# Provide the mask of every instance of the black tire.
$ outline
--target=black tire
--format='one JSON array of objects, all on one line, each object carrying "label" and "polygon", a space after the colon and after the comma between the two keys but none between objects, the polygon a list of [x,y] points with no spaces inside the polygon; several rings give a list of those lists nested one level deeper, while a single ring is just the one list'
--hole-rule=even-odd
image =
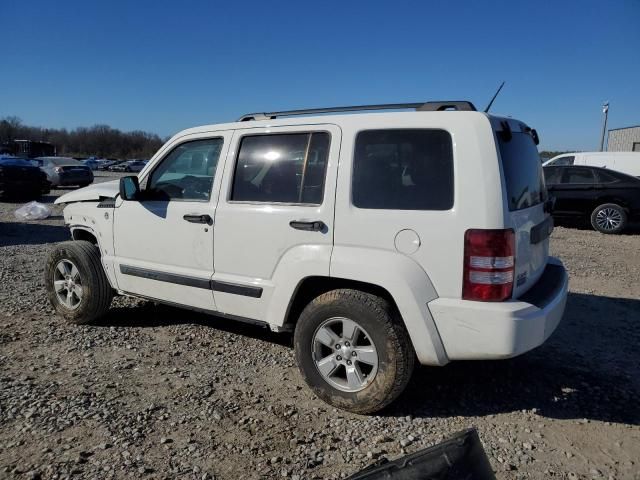
[{"label": "black tire", "polygon": [[[45,269],[45,285],[49,299],[56,312],[68,322],[74,324],[83,324],[92,322],[104,314],[109,308],[113,296],[113,292],[103,269],[98,247],[89,241],[69,241],[58,244],[48,257]],[[82,289],[82,298],[74,309],[69,308],[60,301],[54,287],[54,277],[60,260],[69,260],[75,265],[79,273]]]},{"label": "black tire", "polygon": [[[617,234],[622,232],[627,226],[628,218],[626,210],[619,205],[612,203],[607,203],[598,206],[593,211],[590,218],[592,227],[599,232],[606,234]],[[608,216],[610,221],[606,221]],[[610,222],[616,222],[613,224]]]},{"label": "black tire", "polygon": [[[411,377],[415,362],[415,354],[407,332],[395,308],[386,300],[377,296],[360,291],[348,289],[338,289],[320,295],[307,305],[300,316],[295,328],[294,341],[295,353],[298,366],[305,381],[317,396],[332,406],[358,414],[370,414],[381,410],[395,400],[406,387]],[[331,385],[320,373],[315,363],[313,344],[315,333],[327,320],[341,316],[350,319],[366,330],[377,351],[378,362],[377,371],[372,379],[363,389],[353,392],[343,391]]]}]

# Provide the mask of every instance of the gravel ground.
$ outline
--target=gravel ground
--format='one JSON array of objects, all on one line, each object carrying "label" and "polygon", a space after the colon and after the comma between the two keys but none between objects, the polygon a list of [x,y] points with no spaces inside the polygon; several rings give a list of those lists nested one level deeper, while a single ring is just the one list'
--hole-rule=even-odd
[{"label": "gravel ground", "polygon": [[[564,320],[552,338],[541,348],[509,361],[458,362],[443,368],[418,368],[409,388],[399,401],[381,415],[366,417],[335,410],[313,397],[301,379],[294,362],[290,337],[222,319],[123,298],[115,299],[111,313],[95,326],[69,326],[54,316],[43,291],[42,268],[46,254],[56,242],[69,238],[57,206],[51,219],[19,224],[12,216],[19,203],[0,203],[0,478],[335,478],[344,478],[383,456],[395,458],[438,442],[456,431],[475,425],[498,479],[532,478],[640,478],[640,366],[638,321],[640,317],[640,235],[604,236],[589,230],[557,228],[552,237],[552,253],[562,258],[571,273],[571,291]],[[49,203],[63,191],[55,190],[43,200]]]}]

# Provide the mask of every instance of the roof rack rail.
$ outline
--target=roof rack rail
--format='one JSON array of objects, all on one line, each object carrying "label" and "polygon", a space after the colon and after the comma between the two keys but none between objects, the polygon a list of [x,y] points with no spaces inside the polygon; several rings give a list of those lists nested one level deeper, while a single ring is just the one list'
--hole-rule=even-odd
[{"label": "roof rack rail", "polygon": [[306,109],[245,114],[237,120],[239,122],[257,120],[265,120],[274,119],[278,117],[287,116],[307,115],[333,113],[360,111],[383,110],[391,110],[414,109],[417,111],[443,111],[447,110],[468,111],[477,111],[472,102],[468,101],[432,101],[430,102],[383,104],[348,106]]}]

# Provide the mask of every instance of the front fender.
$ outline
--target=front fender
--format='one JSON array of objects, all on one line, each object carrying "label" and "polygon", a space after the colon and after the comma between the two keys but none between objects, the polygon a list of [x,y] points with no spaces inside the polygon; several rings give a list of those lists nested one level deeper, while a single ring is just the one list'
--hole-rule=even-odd
[{"label": "front fender", "polygon": [[377,285],[387,290],[394,300],[405,324],[420,363],[427,365],[443,365],[449,362],[434,321],[427,307],[427,303],[439,297],[438,296],[428,276],[420,266],[408,256],[396,252],[347,246],[335,246],[331,257],[330,276],[340,278],[355,280]]},{"label": "front fender", "polygon": [[117,289],[117,283],[115,278],[113,261],[114,257],[113,252],[113,208],[101,208],[99,202],[80,202],[68,204],[64,209],[63,213],[66,225],[70,228],[72,235],[75,230],[83,230],[88,232],[96,238],[100,252],[103,266],[106,275],[112,287]]}]

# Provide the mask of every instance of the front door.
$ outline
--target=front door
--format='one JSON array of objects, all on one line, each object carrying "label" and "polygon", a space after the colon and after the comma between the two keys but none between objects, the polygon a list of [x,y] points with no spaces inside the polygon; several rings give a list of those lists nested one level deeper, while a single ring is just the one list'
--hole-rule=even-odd
[{"label": "front door", "polygon": [[[335,187],[340,144],[340,129],[334,125],[301,125],[301,126],[243,129],[235,132],[225,168],[224,181],[216,214],[214,294],[218,311],[257,320],[269,321],[269,306],[276,284],[279,292],[292,292],[301,276],[328,275],[333,241]],[[282,319],[271,319],[273,323]]]},{"label": "front door", "polygon": [[213,258],[214,241],[213,226],[222,168],[218,168],[219,159],[224,158],[232,133],[222,132],[211,132],[204,136],[200,135],[180,139],[140,178],[141,193],[138,201],[120,201],[114,212],[114,228],[115,272],[119,289],[131,293],[183,305],[215,311],[215,304],[211,288],[211,279],[214,267]]}]

